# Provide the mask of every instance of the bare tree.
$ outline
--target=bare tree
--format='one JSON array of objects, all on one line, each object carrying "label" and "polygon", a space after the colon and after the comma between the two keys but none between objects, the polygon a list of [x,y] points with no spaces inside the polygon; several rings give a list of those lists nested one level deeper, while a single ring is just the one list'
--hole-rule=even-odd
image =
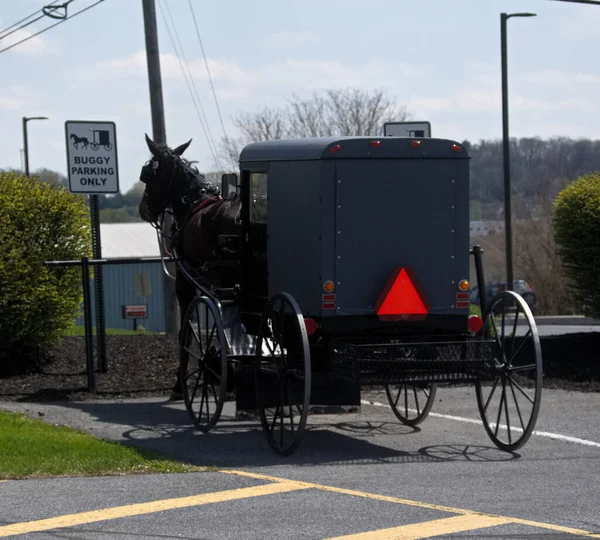
[{"label": "bare tree", "polygon": [[330,136],[365,136],[382,134],[384,123],[390,121],[403,121],[409,118],[406,108],[397,104],[381,90],[370,91],[359,89],[335,89],[320,93],[314,92],[310,98],[302,99],[294,94],[285,108],[274,108],[264,107],[253,113],[242,113],[235,117],[233,121],[240,135],[236,138],[224,139],[221,144],[223,160],[236,170],[241,149],[248,143],[273,139]]}]

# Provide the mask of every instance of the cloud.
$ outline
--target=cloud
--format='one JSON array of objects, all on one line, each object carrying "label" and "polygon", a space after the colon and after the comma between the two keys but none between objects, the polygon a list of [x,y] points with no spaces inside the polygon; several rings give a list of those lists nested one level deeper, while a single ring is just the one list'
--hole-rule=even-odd
[{"label": "cloud", "polygon": [[[265,64],[252,70],[244,68],[234,62],[221,59],[209,59],[208,63],[212,79],[216,87],[219,98],[225,101],[247,101],[255,98],[293,92],[300,93],[329,88],[356,87],[364,86],[365,81],[374,86],[401,87],[406,78],[421,76],[425,71],[407,63],[399,63],[392,69],[386,64],[376,61],[357,67],[351,67],[334,60],[307,60],[289,59],[276,63]],[[94,76],[125,78],[146,76],[147,68],[145,52],[140,51],[126,57],[96,64],[90,69]],[[160,55],[162,79],[183,82],[184,77],[181,65],[176,55],[167,52]],[[189,62],[189,67],[196,82],[208,83],[208,76],[203,59]],[[89,71],[84,77],[89,78]],[[209,88],[203,85],[203,89]]]},{"label": "cloud", "polygon": [[24,103],[24,101],[17,99],[0,95],[0,109],[16,110],[20,108]]},{"label": "cloud", "polygon": [[[24,42],[19,44],[9,51],[23,54],[32,55],[41,54],[47,51],[47,41],[41,36],[31,37],[35,32],[25,29],[18,30],[6,37],[2,38],[0,49],[4,49],[25,39],[31,38]],[[2,25],[2,21],[0,19],[0,26]]]},{"label": "cloud", "polygon": [[572,73],[556,70],[542,70],[542,71],[523,73],[518,77],[525,83],[545,85],[565,85],[588,84],[596,84],[600,83],[600,75],[589,73]]},{"label": "cloud", "polygon": [[308,44],[317,44],[321,42],[321,38],[317,33],[309,31],[298,31],[284,30],[278,32],[268,33],[261,36],[259,41],[263,44],[269,46],[289,46],[302,47]]}]

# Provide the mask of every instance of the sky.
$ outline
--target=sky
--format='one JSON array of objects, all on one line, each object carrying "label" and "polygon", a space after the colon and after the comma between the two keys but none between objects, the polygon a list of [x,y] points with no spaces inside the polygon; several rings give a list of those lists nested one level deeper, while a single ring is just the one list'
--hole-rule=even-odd
[{"label": "sky", "polygon": [[[600,34],[600,6],[543,0],[257,0],[251,2],[236,0],[156,0],[167,141],[172,147],[193,139],[184,156],[195,161],[202,172],[218,170],[165,24],[171,14],[194,80],[210,132],[217,145],[224,135],[237,136],[231,119],[240,112],[254,112],[265,106],[284,107],[293,94],[302,97],[330,88],[380,89],[401,106],[405,106],[412,120],[431,122],[432,136],[473,142],[502,138],[500,13],[534,12],[536,17],[508,19],[508,81],[511,137],[561,137],[600,139],[600,60],[597,53]],[[150,155],[143,134],[152,134],[142,7],[142,0],[105,0],[93,8],[0,55],[0,168],[21,168],[22,116],[47,116],[49,120],[28,122],[30,171],[44,167],[67,174],[65,120],[111,121],[116,123],[120,190],[124,194],[139,178],[140,168]],[[0,31],[43,7],[44,0],[0,0]],[[45,18],[0,41],[1,49],[56,21]],[[193,6],[224,126],[220,119],[188,2]],[[72,0],[68,7],[69,16],[97,0]]]}]

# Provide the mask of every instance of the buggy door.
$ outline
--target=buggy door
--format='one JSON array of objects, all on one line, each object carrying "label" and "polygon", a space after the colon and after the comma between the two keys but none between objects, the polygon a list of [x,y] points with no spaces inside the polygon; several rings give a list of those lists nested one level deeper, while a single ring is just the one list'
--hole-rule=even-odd
[{"label": "buggy door", "polygon": [[258,166],[249,170],[242,170],[242,212],[244,236],[242,258],[242,275],[243,279],[242,292],[242,311],[249,312],[262,312],[268,296],[267,235],[267,167]]}]

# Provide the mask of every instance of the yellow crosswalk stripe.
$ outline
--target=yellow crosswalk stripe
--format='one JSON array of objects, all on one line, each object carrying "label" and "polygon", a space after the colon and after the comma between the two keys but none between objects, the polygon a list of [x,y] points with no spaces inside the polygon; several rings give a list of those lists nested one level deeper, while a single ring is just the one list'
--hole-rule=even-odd
[{"label": "yellow crosswalk stripe", "polygon": [[476,515],[459,515],[459,516],[406,525],[393,528],[389,528],[332,538],[328,540],[413,540],[429,538],[446,534],[450,534],[506,524],[511,523],[510,519],[499,518]]},{"label": "yellow crosswalk stripe", "polygon": [[[412,500],[341,488],[313,483],[298,482],[307,488],[311,488],[370,499],[435,510],[451,513],[465,515],[506,519],[512,523],[551,530],[579,536],[584,536],[589,539],[596,539],[600,540],[600,534],[595,532],[548,523],[509,517],[474,511],[465,509],[427,503]],[[289,481],[287,479],[262,474],[254,473],[238,470],[220,470],[221,473],[236,475],[257,479],[268,480],[274,482],[278,482]]]},{"label": "yellow crosswalk stripe", "polygon": [[304,485],[291,481],[264,485],[203,494],[197,495],[101,509],[34,521],[13,524],[0,527],[0,537],[6,537],[67,527],[72,527],[78,525],[163,511],[247,498],[306,489]]}]

